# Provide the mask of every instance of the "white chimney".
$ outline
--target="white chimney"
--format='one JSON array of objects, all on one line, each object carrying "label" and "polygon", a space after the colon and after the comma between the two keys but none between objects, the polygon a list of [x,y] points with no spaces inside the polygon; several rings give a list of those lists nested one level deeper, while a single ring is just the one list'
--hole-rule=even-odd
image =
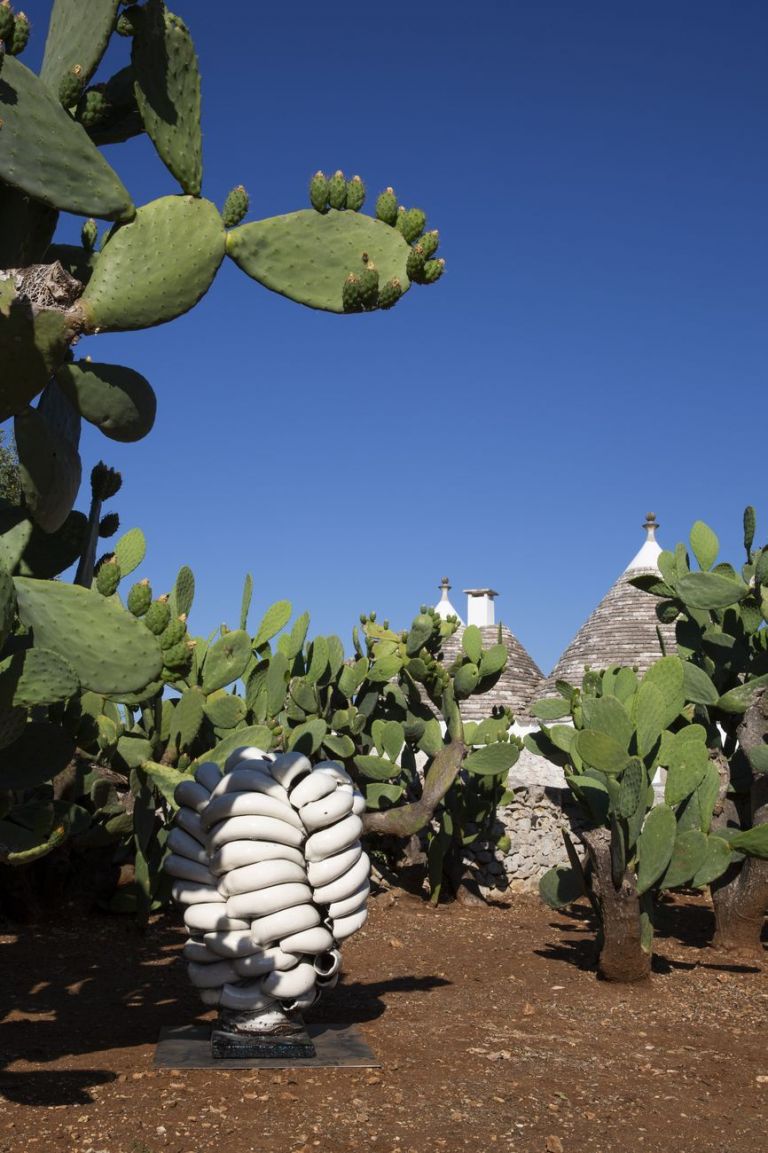
[{"label": "white chimney", "polygon": [[499,594],[495,590],[488,588],[464,590],[468,598],[467,607],[467,625],[475,625],[481,628],[495,624],[494,598]]}]

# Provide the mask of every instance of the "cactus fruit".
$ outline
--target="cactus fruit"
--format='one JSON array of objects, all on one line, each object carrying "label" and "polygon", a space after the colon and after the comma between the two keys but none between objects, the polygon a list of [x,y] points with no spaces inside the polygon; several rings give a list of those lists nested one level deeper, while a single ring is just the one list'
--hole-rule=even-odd
[{"label": "cactus fruit", "polygon": [[122,485],[122,478],[120,473],[103,462],[99,462],[92,468],[90,481],[93,496],[95,500],[104,501],[112,498],[118,493]]},{"label": "cactus fruit", "polygon": [[346,207],[347,187],[347,183],[342,170],[337,170],[328,182],[329,202],[331,209],[342,210]]},{"label": "cactus fruit", "polygon": [[351,180],[347,182],[346,191],[346,208],[353,211],[360,211],[365,201],[366,193],[365,185],[359,175],[355,175]]},{"label": "cactus fruit", "polygon": [[81,231],[81,242],[83,247],[90,253],[94,250],[98,236],[98,228],[95,220],[91,218],[84,222]]},{"label": "cactus fruit", "polygon": [[134,616],[141,617],[146,614],[152,602],[152,591],[148,580],[145,579],[131,586],[127,598],[127,608]]},{"label": "cactus fruit", "polygon": [[96,128],[105,122],[110,114],[111,107],[106,97],[102,86],[97,86],[86,90],[78,100],[76,111],[76,119],[88,130]]},{"label": "cactus fruit", "polygon": [[426,215],[421,209],[413,208],[408,210],[399,212],[396,222],[396,226],[402,234],[408,244],[414,243],[421,235],[424,230],[426,222]]},{"label": "cactus fruit", "polygon": [[442,275],[445,267],[445,260],[441,258],[437,260],[428,260],[425,264],[423,272],[423,284],[429,284],[435,283]]},{"label": "cactus fruit", "polygon": [[322,214],[327,213],[329,205],[329,181],[321,170],[315,173],[310,182],[309,189],[309,195],[311,204],[314,209]]},{"label": "cactus fruit", "polygon": [[419,238],[418,243],[423,252],[426,260],[432,258],[439,247],[439,234],[437,229],[425,233]]},{"label": "cactus fruit", "polygon": [[389,187],[377,197],[375,212],[377,218],[386,224],[393,226],[396,224],[398,217],[398,203],[393,188]]},{"label": "cactus fruit", "polygon": [[4,0],[0,5],[0,40],[7,42],[11,39],[13,32],[14,20],[14,16],[8,0]]},{"label": "cactus fruit", "polygon": [[364,309],[361,291],[360,277],[353,273],[350,273],[344,282],[342,294],[343,312],[360,312]]},{"label": "cactus fruit", "polygon": [[241,223],[248,211],[249,205],[249,198],[246,190],[243,185],[238,185],[229,192],[225,201],[222,211],[222,219],[225,227],[229,229],[235,227]]},{"label": "cactus fruit", "polygon": [[396,277],[384,282],[379,291],[378,304],[380,308],[386,310],[392,308],[398,301],[403,293],[403,289],[400,280]]},{"label": "cactus fruit", "polygon": [[30,34],[30,23],[24,12],[20,12],[15,15],[13,31],[10,41],[6,46],[8,53],[14,56],[20,55],[25,48],[28,42]]},{"label": "cactus fruit", "polygon": [[186,622],[179,618],[171,620],[159,637],[160,646],[164,653],[164,658],[166,652],[171,649],[185,638],[187,633]]},{"label": "cactus fruit", "polygon": [[190,642],[181,641],[162,652],[164,667],[175,671],[185,668],[191,660],[193,651],[190,647]]},{"label": "cactus fruit", "polygon": [[416,244],[410,250],[407,261],[407,273],[410,279],[415,282],[420,282],[423,278],[424,270],[426,259],[424,251],[420,244]]},{"label": "cactus fruit", "polygon": [[159,636],[169,624],[171,615],[167,599],[159,598],[150,605],[143,618],[143,622],[153,635]]},{"label": "cactus fruit", "polygon": [[60,83],[58,91],[59,100],[64,108],[70,108],[77,104],[83,90],[82,69],[81,65],[76,65],[64,75]]},{"label": "cactus fruit", "polygon": [[360,298],[365,309],[371,309],[377,307],[379,287],[379,274],[372,261],[369,261],[359,275],[359,282]]},{"label": "cactus fruit", "polygon": [[121,576],[120,567],[115,557],[111,557],[99,566],[95,582],[97,590],[105,597],[112,596],[116,591],[120,581]]}]

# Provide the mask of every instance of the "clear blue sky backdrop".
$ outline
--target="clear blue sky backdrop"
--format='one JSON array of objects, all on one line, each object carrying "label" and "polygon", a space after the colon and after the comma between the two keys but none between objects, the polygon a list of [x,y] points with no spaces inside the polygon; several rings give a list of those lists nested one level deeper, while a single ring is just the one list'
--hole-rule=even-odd
[{"label": "clear blue sky backdrop", "polygon": [[[768,7],[763,0],[645,0],[642,4],[565,0],[369,5],[180,2],[175,5],[196,38],[203,76],[206,194],[220,204],[232,184],[248,186],[254,218],[305,207],[308,176],[318,168],[362,174],[371,198],[391,183],[405,204],[422,206],[441,235],[448,273],[434,289],[414,288],[392,313],[340,318],[301,309],[225,266],[206,299],[185,319],[144,333],[94,338],[82,352],[132,365],[151,378],[160,400],[156,427],[146,442],[122,447],[90,432],[83,443],[88,466],[101,456],[125,473],[119,505],[124,527],[143,526],[151,550],[142,570],[161,592],[182,562],[192,564],[199,587],[192,623],[199,632],[236,619],[244,573],[255,574],[254,613],[282,596],[312,613],[313,631],[348,634],[361,608],[405,624],[448,574],[461,612],[465,586],[490,585],[499,590],[498,611],[546,672],[642,541],[641,523],[648,508],[659,514],[661,543],[672,546],[699,516],[714,526],[730,559],[739,557],[741,509],[752,501],[768,538],[765,450],[766,362]],[[175,187],[145,139],[107,152],[140,204]],[[39,61],[50,3],[26,2],[37,35],[26,62]]]}]

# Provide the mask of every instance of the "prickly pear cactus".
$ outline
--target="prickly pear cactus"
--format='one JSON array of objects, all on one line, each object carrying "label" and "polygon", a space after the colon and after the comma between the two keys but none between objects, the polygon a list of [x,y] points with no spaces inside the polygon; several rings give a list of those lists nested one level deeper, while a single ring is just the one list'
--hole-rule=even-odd
[{"label": "prickly pear cactus", "polygon": [[297,752],[272,755],[252,746],[234,749],[221,769],[213,761],[199,765],[193,778],[179,783],[175,795],[179,807],[164,868],[174,879],[172,895],[182,907],[190,939],[184,949],[188,972],[204,1003],[225,1009],[225,1021],[247,1013],[250,1031],[282,1032],[290,1014],[311,1007],[323,989],[337,983],[341,961],[339,945],[366,921],[370,864],[360,842],[365,801],[340,763],[331,761],[312,762]]}]

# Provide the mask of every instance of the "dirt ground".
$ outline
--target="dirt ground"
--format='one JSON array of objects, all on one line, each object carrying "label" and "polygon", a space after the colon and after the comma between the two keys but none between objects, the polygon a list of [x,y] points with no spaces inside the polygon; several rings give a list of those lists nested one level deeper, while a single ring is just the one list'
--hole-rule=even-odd
[{"label": "dirt ground", "polygon": [[345,980],[313,1010],[313,1019],[358,1024],[382,1066],[376,1069],[156,1070],[153,1064],[159,1028],[202,1019],[178,954],[184,938],[174,915],[158,917],[142,937],[126,918],[74,917],[1,935],[3,1024],[0,1030],[0,1153],[323,1153],[421,1153],[459,1150],[552,1153],[612,1153],[627,1149],[664,1153],[755,1153],[766,1145],[768,984],[764,970],[730,964],[704,946],[711,926],[705,903],[682,898],[665,907],[653,980],[642,987],[615,987],[596,980],[588,909],[553,915],[533,896],[478,910],[448,904],[434,910],[416,897],[394,890],[376,896],[366,928],[345,944]]}]

